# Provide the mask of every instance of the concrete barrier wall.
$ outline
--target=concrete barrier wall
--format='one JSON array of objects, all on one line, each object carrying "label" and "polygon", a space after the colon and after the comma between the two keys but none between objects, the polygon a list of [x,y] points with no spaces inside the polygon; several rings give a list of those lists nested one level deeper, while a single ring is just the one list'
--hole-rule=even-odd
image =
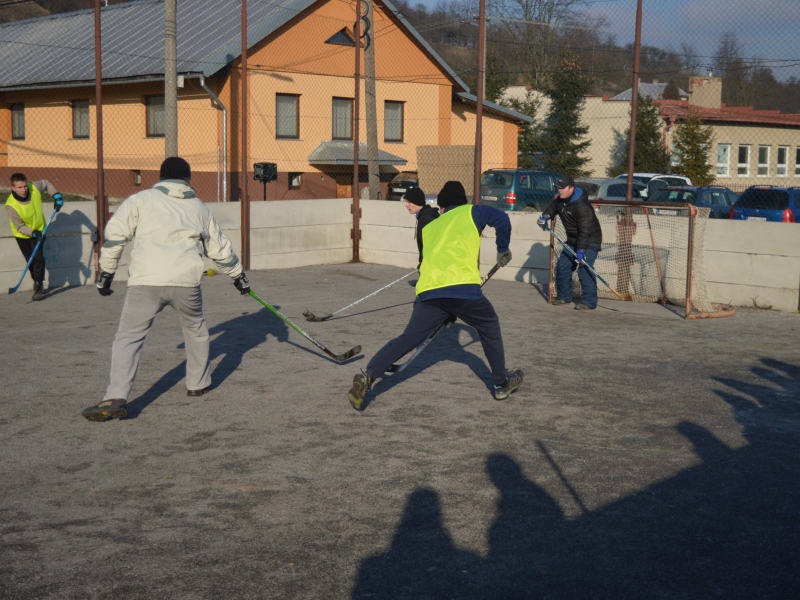
[{"label": "concrete barrier wall", "polygon": [[[706,237],[706,276],[711,302],[795,312],[800,306],[800,224],[709,220]],[[251,268],[255,270],[295,267],[316,264],[343,264],[352,259],[350,232],[353,222],[348,198],[319,200],[255,202],[251,206]],[[50,287],[84,285],[93,281],[94,263],[91,236],[95,229],[95,206],[93,202],[69,202],[57,216],[50,228],[45,246],[48,283]],[[416,220],[399,202],[362,200],[362,232],[360,255],[362,262],[391,265],[411,269],[417,266],[418,258],[414,236]],[[546,284],[548,277],[549,239],[535,224],[535,215],[512,214],[512,263],[493,276],[499,280]],[[0,292],[4,293],[17,282],[25,262],[7,226],[0,229]],[[209,207],[239,254],[240,250],[240,205],[236,203],[210,203]],[[496,261],[494,230],[487,228],[483,235],[481,272],[485,274]],[[124,253],[116,279],[123,282],[126,278],[130,245]],[[26,291],[32,288],[30,277],[26,276],[20,289]]]}]

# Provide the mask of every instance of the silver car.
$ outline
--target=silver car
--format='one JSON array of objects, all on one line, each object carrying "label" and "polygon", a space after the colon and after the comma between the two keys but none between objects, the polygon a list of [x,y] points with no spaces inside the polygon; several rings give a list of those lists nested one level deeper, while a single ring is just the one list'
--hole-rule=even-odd
[{"label": "silver car", "polygon": [[[596,200],[619,201],[626,201],[627,181],[619,179],[605,179],[599,185],[596,194]],[[643,183],[633,180],[633,200],[642,200],[642,190],[646,192],[647,186]]]}]

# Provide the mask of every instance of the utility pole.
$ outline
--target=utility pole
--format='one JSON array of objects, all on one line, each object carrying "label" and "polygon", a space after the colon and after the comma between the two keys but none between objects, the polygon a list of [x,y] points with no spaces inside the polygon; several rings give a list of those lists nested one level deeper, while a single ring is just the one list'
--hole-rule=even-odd
[{"label": "utility pole", "polygon": [[176,24],[177,0],[165,0],[165,80],[164,84],[165,152],[165,157],[178,156],[178,121],[177,98],[177,33]]},{"label": "utility pole", "polygon": [[639,74],[640,66],[641,38],[642,16],[642,0],[637,0],[636,24],[635,35],[634,58],[631,93],[632,93],[631,104],[631,116],[629,140],[628,175],[626,193],[626,200],[631,202],[633,194],[634,157],[635,153],[638,100]]},{"label": "utility pole", "polygon": [[351,208],[353,219],[353,226],[351,232],[353,243],[352,262],[360,262],[360,219],[361,213],[359,187],[360,153],[360,137],[359,133],[360,129],[359,115],[360,111],[361,49],[361,9],[359,0],[356,6],[356,14],[357,18],[354,25],[355,51],[353,123],[354,159],[352,189],[353,202]]},{"label": "utility pole", "polygon": [[370,199],[378,199],[380,195],[380,180],[378,154],[377,110],[375,66],[374,6],[373,0],[363,0],[366,10],[363,18],[365,47],[364,52],[365,78],[365,99],[366,107],[368,178]]},{"label": "utility pole", "polygon": [[101,0],[95,0],[94,15],[95,86],[95,103],[97,124],[96,128],[97,144],[97,191],[96,202],[97,240],[95,244],[94,260],[95,276],[99,274],[98,261],[100,250],[105,240],[105,229],[108,218],[108,199],[105,194],[104,179],[103,126],[102,106],[103,102],[102,91],[102,55],[101,32]]},{"label": "utility pole", "polygon": [[241,139],[242,143],[240,196],[241,258],[243,268],[249,270],[250,266],[250,208],[248,190],[248,167],[247,146],[248,142],[247,129],[248,92],[247,87],[247,32],[247,0],[242,0],[241,25],[241,43],[242,47],[241,62]]},{"label": "utility pole", "polygon": [[480,0],[479,4],[478,57],[478,66],[476,116],[475,147],[473,190],[473,204],[480,204],[480,183],[482,167],[482,122],[484,87],[485,59],[484,55],[485,51],[485,42],[484,44],[486,19],[485,14],[485,0]]}]

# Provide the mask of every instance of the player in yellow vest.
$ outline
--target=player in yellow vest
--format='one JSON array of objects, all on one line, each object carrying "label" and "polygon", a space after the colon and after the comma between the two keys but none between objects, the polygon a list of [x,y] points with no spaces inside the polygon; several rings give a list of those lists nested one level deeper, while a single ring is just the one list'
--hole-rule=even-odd
[{"label": "player in yellow vest", "polygon": [[44,246],[44,237],[43,232],[46,222],[42,206],[42,191],[49,193],[53,197],[55,210],[59,211],[63,205],[63,198],[56,188],[47,180],[28,182],[27,177],[21,173],[14,173],[11,177],[11,193],[6,200],[5,206],[11,230],[26,261],[30,260],[31,256],[40,240],[42,241],[29,267],[29,271],[34,283],[32,300],[38,301],[42,299],[44,292],[45,261],[43,252]]},{"label": "player in yellow vest", "polygon": [[502,337],[498,317],[492,305],[482,292],[478,267],[481,233],[487,225],[496,230],[497,264],[504,267],[512,259],[509,248],[511,228],[510,220],[505,212],[483,205],[468,205],[463,185],[456,181],[448,181],[438,195],[437,202],[443,214],[422,228],[423,243],[420,276],[416,286],[417,295],[412,315],[403,334],[388,343],[370,360],[365,371],[355,376],[348,395],[351,405],[357,410],[363,410],[365,397],[377,377],[381,376],[393,363],[415,348],[443,323],[458,318],[476,329],[492,373],[494,398],[504,400],[521,385],[523,378],[522,370],[507,371]]}]

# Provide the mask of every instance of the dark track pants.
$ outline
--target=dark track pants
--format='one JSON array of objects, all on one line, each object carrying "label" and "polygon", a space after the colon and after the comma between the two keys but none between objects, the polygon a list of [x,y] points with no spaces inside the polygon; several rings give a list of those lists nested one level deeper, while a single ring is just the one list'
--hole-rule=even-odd
[{"label": "dark track pants", "polygon": [[415,303],[411,317],[404,332],[381,348],[370,361],[366,368],[377,378],[382,375],[390,366],[416,347],[441,324],[453,317],[457,318],[476,329],[485,354],[491,368],[493,380],[496,385],[501,385],[506,381],[507,375],[502,337],[498,317],[489,300],[483,297],[477,300],[449,298],[434,299]]},{"label": "dark track pants", "polygon": [[[40,284],[43,282],[45,273],[45,261],[43,253],[44,245],[44,241],[40,246],[34,259],[29,266],[29,271],[34,282]],[[15,238],[24,257],[27,262],[30,258],[37,243],[37,240],[32,238]]]}]

